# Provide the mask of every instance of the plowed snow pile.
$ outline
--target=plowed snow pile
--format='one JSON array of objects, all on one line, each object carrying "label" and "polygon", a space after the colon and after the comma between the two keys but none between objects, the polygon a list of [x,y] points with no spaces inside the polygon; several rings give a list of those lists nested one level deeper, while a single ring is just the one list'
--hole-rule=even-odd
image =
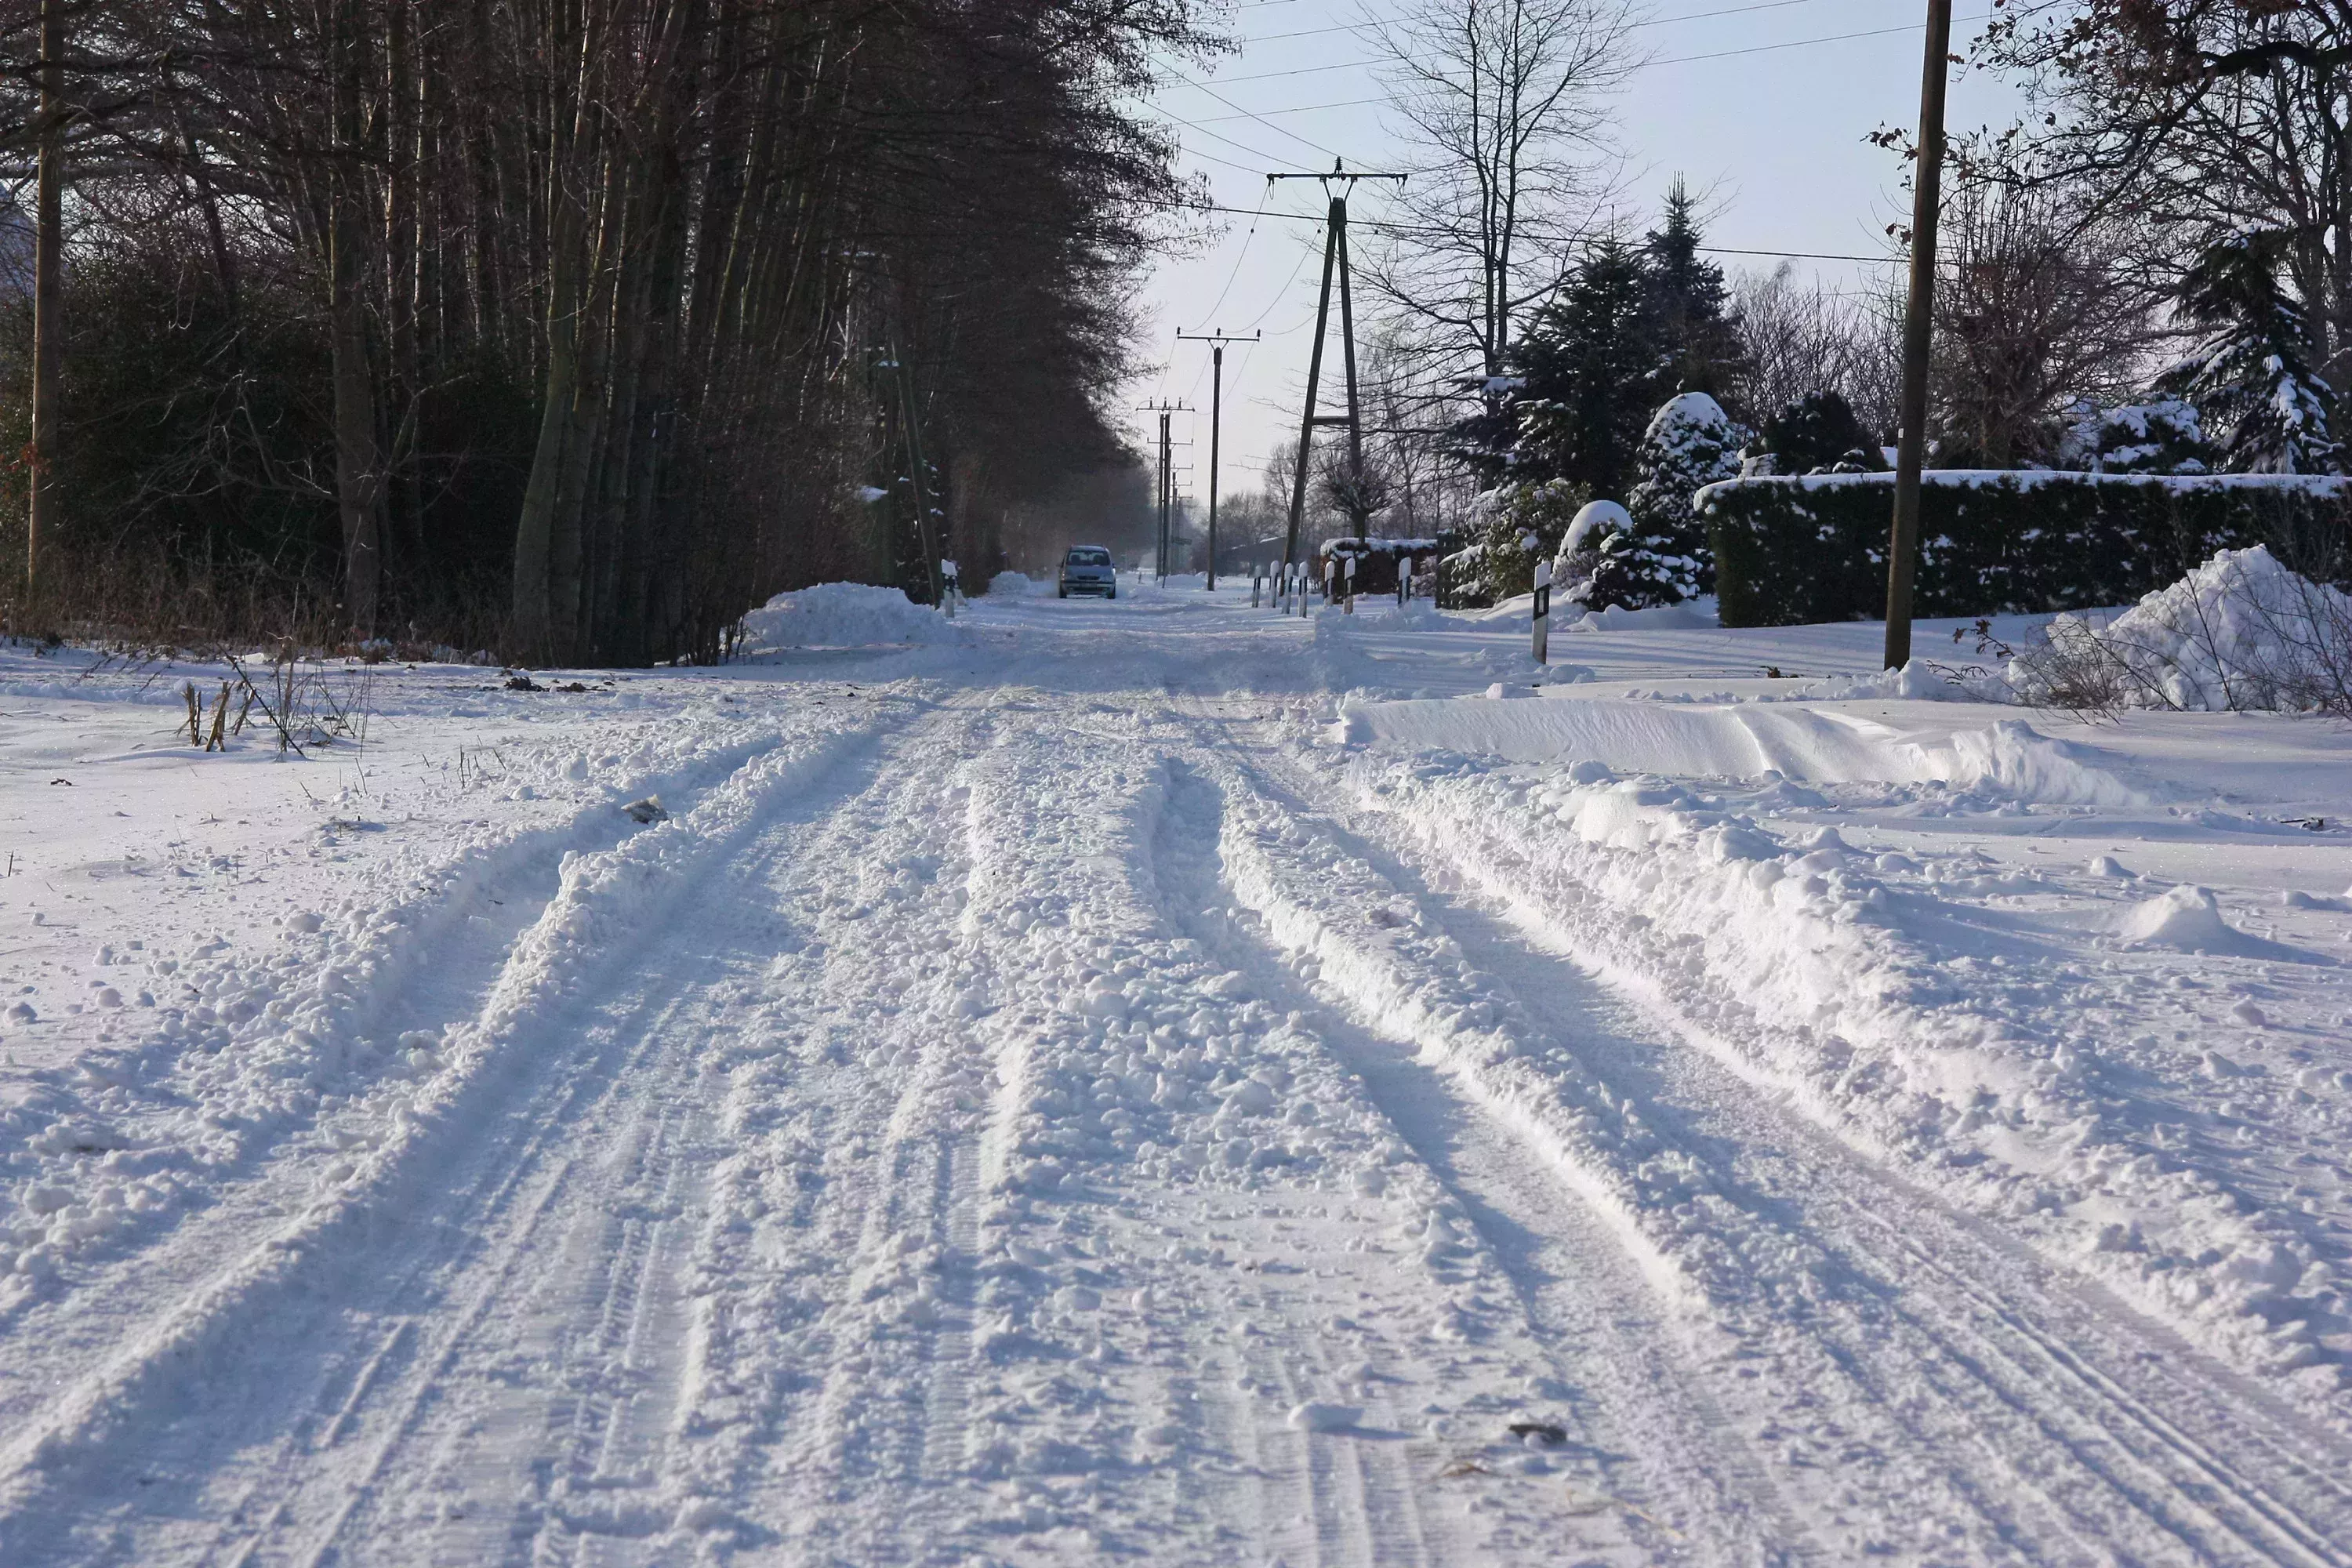
[{"label": "plowed snow pile", "polygon": [[2085,616],[2060,616],[2049,627],[2047,646],[2011,661],[2006,673],[2020,697],[2030,702],[2060,701],[2069,693],[2107,699],[2106,706],[2210,711],[2341,709],[2352,685],[2352,596],[2302,577],[2260,547],[2220,553],[2179,582],[2146,596],[2137,606],[2104,626]]},{"label": "plowed snow pile", "polygon": [[935,644],[962,640],[958,627],[931,608],[913,603],[898,588],[847,583],[831,583],[778,595],[743,618],[749,652],[797,647],[855,647],[886,644]]}]

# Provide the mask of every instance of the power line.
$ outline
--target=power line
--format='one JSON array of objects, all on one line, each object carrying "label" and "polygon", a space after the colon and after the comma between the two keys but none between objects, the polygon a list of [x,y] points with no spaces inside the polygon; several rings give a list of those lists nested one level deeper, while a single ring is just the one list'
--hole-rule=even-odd
[{"label": "power line", "polygon": [[[1846,253],[1820,253],[1780,248],[1702,246],[1695,247],[1706,253],[1808,259],[1884,263],[1902,260],[1900,257],[1885,255],[1874,256]],[[1213,212],[1235,216],[1267,216],[1320,224],[1325,220],[1321,216],[1263,208],[1238,208],[1219,204],[1173,203],[1141,205],[1161,205],[1170,210]],[[1371,219],[1351,219],[1352,226],[1391,232],[1412,232],[1420,226]],[[1582,243],[1579,237],[1549,236],[1523,230],[1531,239],[1567,243]],[[1252,326],[1262,322],[1264,314]]]},{"label": "power line", "polygon": [[[1721,9],[1645,19],[1627,24],[1627,31],[1693,21],[1786,8],[1793,5],[1819,3],[1819,0],[1763,0],[1759,3]],[[1380,24],[1374,23],[1349,23],[1258,37],[1239,40],[1244,45],[1344,32],[1362,32]]]},{"label": "power line", "polygon": [[[1206,84],[1171,68],[1171,73],[1226,106],[1255,119],[1260,118],[1251,111],[1225,98]],[[1325,154],[1335,157],[1340,156],[1329,149],[1288,131],[1268,121],[1261,121],[1279,133]]]},{"label": "power line", "polygon": [[[1859,39],[1918,32],[1916,24],[1728,49],[1643,62],[1643,68],[1674,64],[1691,63]],[[1377,59],[1360,59],[1218,79],[1223,85],[1374,67],[1383,63]],[[1990,20],[1992,12],[1963,19],[1971,22]],[[1183,78],[1192,85],[1208,90],[1202,83]]]}]

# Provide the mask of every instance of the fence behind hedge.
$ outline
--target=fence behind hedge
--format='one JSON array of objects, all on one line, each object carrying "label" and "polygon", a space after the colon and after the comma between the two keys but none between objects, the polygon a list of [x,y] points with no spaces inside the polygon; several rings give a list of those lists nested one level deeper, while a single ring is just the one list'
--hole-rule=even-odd
[{"label": "fence behind hedge", "polygon": [[[2006,470],[1932,470],[1925,475],[1915,612],[1925,617],[2042,612],[2126,604],[2179,578],[2218,550],[2267,543],[2301,571],[2341,582],[2347,573],[2352,479],[2318,476],[2231,475],[2168,477]],[[1720,616],[1726,626],[1791,625],[1876,617],[1884,612],[1894,474],[1865,473],[1732,479],[1706,487],[1695,499],[1715,554]]]}]

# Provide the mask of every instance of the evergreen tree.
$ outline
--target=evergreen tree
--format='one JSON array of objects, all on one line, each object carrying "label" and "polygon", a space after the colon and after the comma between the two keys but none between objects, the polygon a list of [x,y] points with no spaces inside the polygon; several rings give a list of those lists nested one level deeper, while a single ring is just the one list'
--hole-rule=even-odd
[{"label": "evergreen tree", "polygon": [[1510,476],[1520,482],[1568,479],[1597,497],[1620,498],[1633,479],[1634,461],[1651,410],[1661,357],[1642,257],[1621,240],[1600,241],[1564,289],[1532,320],[1512,352],[1512,369],[1519,380],[1509,406],[1514,426]]},{"label": "evergreen tree", "polygon": [[1817,473],[1884,471],[1887,466],[1880,448],[1863,426],[1845,399],[1834,391],[1821,390],[1793,401],[1769,417],[1745,454],[1748,473],[1791,475]]},{"label": "evergreen tree", "polygon": [[1678,175],[1667,194],[1663,226],[1646,235],[1642,255],[1646,286],[1645,304],[1660,360],[1653,388],[1654,399],[1684,392],[1703,392],[1719,400],[1729,396],[1748,363],[1721,268],[1699,255],[1703,236],[1696,213],[1696,202]]},{"label": "evergreen tree", "polygon": [[1639,455],[1640,479],[1627,502],[1632,526],[1625,539],[1603,541],[1600,548],[1607,569],[1595,576],[1595,607],[1605,601],[1637,607],[1677,603],[1713,590],[1712,555],[1692,503],[1696,491],[1706,485],[1736,477],[1741,468],[1740,446],[1751,433],[1729,418],[1716,399],[1702,392],[1685,392],[1666,402],[1650,421]]},{"label": "evergreen tree", "polygon": [[2303,308],[2287,295],[2279,279],[2281,257],[2291,236],[2284,230],[2240,230],[2209,247],[2183,278],[2179,292],[2181,313],[2209,331],[2196,350],[2159,378],[2159,390],[2179,395],[2194,405],[2226,468],[2239,472],[2333,473],[2342,471],[2345,452],[2332,434],[2333,391],[2315,374],[2308,360],[2309,321]]}]

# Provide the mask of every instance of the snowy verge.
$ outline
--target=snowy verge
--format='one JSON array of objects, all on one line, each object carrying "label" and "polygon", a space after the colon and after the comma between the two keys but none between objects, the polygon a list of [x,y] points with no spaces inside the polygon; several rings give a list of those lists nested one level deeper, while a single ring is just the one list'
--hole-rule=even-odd
[{"label": "snowy verge", "polygon": [[[2172,898],[2184,910],[2137,915],[2141,900],[2063,899],[2091,963],[2055,962],[2021,984],[1986,986],[1963,977],[2015,966],[1987,908],[1998,900],[2066,890],[1962,855],[1930,863],[1857,853],[1831,827],[1792,842],[1717,797],[1659,778],[1620,779],[1591,764],[1537,783],[1435,757],[1407,765],[1369,757],[1354,765],[1361,800],[1533,927],[1659,1006],[1693,1039],[1753,1081],[1790,1093],[1815,1121],[1872,1155],[1895,1159],[1948,1198],[2016,1225],[2051,1257],[2082,1268],[2244,1369],[2277,1379],[2343,1423],[2347,1282],[2285,1212],[2234,1187],[2227,1163],[2187,1163],[2163,1135],[2170,1093],[2190,1079],[2256,1076],[2217,1052],[2183,1055],[2147,1033],[2119,1039],[2179,945],[2294,956],[2233,930],[2194,892]],[[2315,1078],[2298,1092],[2331,1116],[2340,1089]]]},{"label": "snowy verge", "polygon": [[968,640],[966,632],[932,608],[911,602],[901,589],[851,583],[830,583],[777,595],[743,616],[744,655],[787,648],[857,647],[879,645],[940,644]]},{"label": "snowy verge", "polygon": [[[140,1246],[214,1192],[310,1133],[326,1110],[397,1087],[418,1075],[436,1049],[417,1027],[418,999],[496,955],[477,950],[543,904],[558,885],[557,859],[570,851],[602,851],[633,828],[621,803],[667,797],[676,807],[786,741],[772,724],[731,716],[715,703],[627,742],[582,725],[560,743],[504,749],[501,780],[511,795],[554,808],[530,825],[467,823],[396,854],[372,884],[311,908],[294,903],[275,919],[275,942],[258,953],[215,934],[174,957],[119,938],[91,955],[100,1004],[130,1040],[104,1037],[68,1066],[37,1071],[0,1100],[0,1315],[48,1290],[60,1263]],[[397,1013],[418,1039],[394,1038],[385,1025]]]}]

